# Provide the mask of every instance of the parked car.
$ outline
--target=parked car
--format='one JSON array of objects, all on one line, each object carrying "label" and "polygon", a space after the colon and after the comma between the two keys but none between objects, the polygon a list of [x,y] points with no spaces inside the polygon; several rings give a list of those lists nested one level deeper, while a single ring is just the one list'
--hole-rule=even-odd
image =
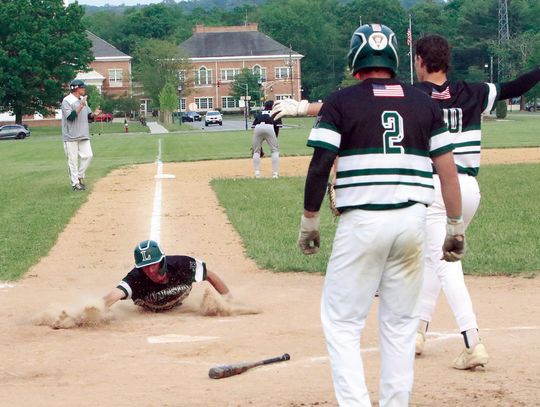
[{"label": "parked car", "polygon": [[205,116],[205,126],[207,126],[210,124],[218,124],[222,127],[222,116],[220,112],[218,111],[208,111]]},{"label": "parked car", "polygon": [[530,111],[528,112],[540,111],[540,102],[535,102],[537,103],[531,102],[529,102],[525,104],[525,110]]},{"label": "parked car", "polygon": [[192,111],[188,111],[190,112],[184,112],[182,115],[182,122],[187,122],[202,121],[202,119],[201,115],[196,112]]},{"label": "parked car", "polygon": [[0,127],[0,139],[23,139],[31,135],[31,132],[26,126],[14,124],[12,125],[5,125]]},{"label": "parked car", "polygon": [[111,113],[105,113],[103,112],[95,116],[94,119],[95,122],[112,122],[113,118],[113,114]]}]

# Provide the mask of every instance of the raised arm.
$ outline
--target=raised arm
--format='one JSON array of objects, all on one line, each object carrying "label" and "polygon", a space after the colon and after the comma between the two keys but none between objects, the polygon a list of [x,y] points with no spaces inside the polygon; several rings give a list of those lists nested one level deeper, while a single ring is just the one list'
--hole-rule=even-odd
[{"label": "raised arm", "polygon": [[227,298],[231,297],[231,294],[229,289],[221,278],[215,273],[207,269],[207,281],[222,295]]},{"label": "raised arm", "polygon": [[306,100],[297,101],[293,99],[284,99],[275,102],[273,108],[271,112],[271,116],[276,120],[284,116],[317,116],[323,104],[319,102],[310,103]]},{"label": "raised arm", "polygon": [[503,100],[515,97],[519,97],[528,91],[537,84],[540,80],[540,66],[524,74],[512,81],[499,84],[500,90],[499,100]]}]

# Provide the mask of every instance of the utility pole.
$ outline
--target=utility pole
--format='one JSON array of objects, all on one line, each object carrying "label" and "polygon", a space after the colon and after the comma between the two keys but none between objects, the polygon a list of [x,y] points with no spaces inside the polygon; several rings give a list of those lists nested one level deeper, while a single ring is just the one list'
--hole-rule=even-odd
[{"label": "utility pole", "polygon": [[[498,41],[499,49],[506,45],[509,41],[509,32],[508,11],[507,0],[499,0],[498,19]],[[498,57],[498,62],[497,81],[500,82],[505,79],[507,73],[507,62],[500,54]]]}]

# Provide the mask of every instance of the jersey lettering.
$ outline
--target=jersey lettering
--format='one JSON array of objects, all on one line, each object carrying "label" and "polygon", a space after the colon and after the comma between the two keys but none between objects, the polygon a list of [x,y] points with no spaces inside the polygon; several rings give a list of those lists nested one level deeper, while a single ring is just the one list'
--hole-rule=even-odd
[{"label": "jersey lettering", "polygon": [[381,116],[382,125],[386,130],[383,135],[384,151],[385,154],[403,154],[404,150],[400,144],[403,140],[404,136],[403,131],[403,117],[396,111],[384,111]]},{"label": "jersey lettering", "polygon": [[462,108],[444,108],[442,110],[443,114],[443,118],[448,127],[450,133],[461,133],[462,131],[463,117],[463,113]]}]

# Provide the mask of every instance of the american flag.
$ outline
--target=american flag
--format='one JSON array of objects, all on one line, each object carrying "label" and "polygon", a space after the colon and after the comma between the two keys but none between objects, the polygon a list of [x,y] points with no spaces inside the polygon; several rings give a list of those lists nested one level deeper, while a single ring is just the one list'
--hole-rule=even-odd
[{"label": "american flag", "polygon": [[372,84],[373,91],[373,95],[377,97],[404,97],[404,94],[402,86],[398,84],[389,85],[387,84]]},{"label": "american flag", "polygon": [[432,89],[431,97],[432,99],[443,100],[451,99],[450,90],[449,92],[449,87],[447,86],[444,91],[440,92],[434,89]]},{"label": "american flag", "polygon": [[412,36],[411,32],[411,28],[408,28],[407,33],[407,45],[410,46],[411,44]]}]

